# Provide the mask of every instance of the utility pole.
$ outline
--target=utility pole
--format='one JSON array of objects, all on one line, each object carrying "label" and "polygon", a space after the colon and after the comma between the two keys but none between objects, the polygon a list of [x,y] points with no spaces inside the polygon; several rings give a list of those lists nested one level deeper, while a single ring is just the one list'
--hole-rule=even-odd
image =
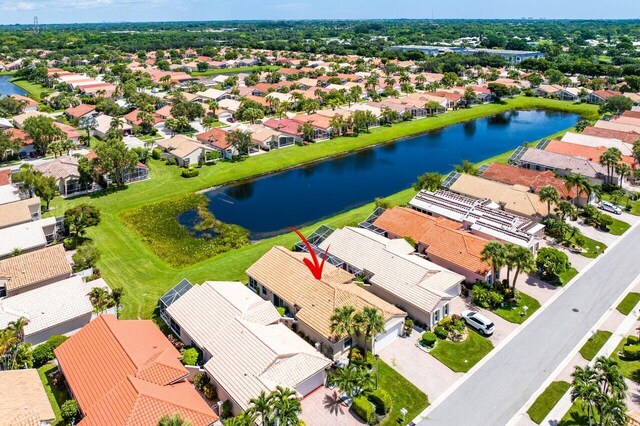
[{"label": "utility pole", "polygon": [[34,16],[33,23],[33,32],[34,34],[38,34],[39,32],[39,24],[38,17],[36,16]]}]

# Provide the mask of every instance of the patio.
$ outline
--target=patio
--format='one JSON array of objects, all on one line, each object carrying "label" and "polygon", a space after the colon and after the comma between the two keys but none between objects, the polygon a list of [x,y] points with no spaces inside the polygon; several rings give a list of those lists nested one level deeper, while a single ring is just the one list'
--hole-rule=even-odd
[{"label": "patio", "polygon": [[301,402],[302,406],[302,413],[301,417],[305,422],[307,426],[346,426],[367,425],[357,415],[339,400],[340,392],[338,388],[331,389],[323,386],[306,396]]}]

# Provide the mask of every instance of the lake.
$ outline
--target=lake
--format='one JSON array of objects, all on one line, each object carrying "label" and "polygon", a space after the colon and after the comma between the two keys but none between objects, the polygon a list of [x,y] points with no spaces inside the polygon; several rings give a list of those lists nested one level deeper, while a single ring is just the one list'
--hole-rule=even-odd
[{"label": "lake", "polygon": [[[533,141],[575,125],[579,118],[576,114],[535,110],[531,111],[514,111],[455,125],[342,156],[212,190],[205,193],[209,200],[209,208],[215,217],[223,222],[237,224],[249,230],[254,241],[287,232],[289,226],[302,227],[373,201],[377,197],[384,197],[410,187],[418,176],[428,171],[446,173],[465,159],[475,162],[506,152],[528,141]],[[191,230],[197,221],[197,212],[187,212],[179,217],[180,223]]]},{"label": "lake", "polygon": [[0,75],[0,96],[6,96],[15,94],[20,95],[26,95],[27,93],[26,91],[10,82],[9,80],[14,77],[10,75]]}]

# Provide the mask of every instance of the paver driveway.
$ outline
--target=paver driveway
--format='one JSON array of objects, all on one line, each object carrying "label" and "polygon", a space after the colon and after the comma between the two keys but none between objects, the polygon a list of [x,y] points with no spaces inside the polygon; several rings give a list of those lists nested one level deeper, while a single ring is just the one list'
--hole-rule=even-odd
[{"label": "paver driveway", "polygon": [[355,426],[366,425],[366,423],[362,422],[356,414],[342,403],[338,401],[340,392],[337,388],[331,389],[325,387],[321,387],[316,390],[307,396],[301,401],[302,407],[302,418],[308,426]]}]

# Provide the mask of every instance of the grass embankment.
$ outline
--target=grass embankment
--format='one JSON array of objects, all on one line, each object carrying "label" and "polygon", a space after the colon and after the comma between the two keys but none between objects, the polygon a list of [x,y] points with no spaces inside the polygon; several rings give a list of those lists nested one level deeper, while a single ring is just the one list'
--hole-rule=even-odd
[{"label": "grass embankment", "polygon": [[[121,286],[125,289],[123,318],[150,318],[161,294],[185,277],[197,283],[207,280],[247,280],[244,271],[273,245],[291,247],[296,240],[295,235],[283,235],[225,253],[190,266],[174,267],[154,254],[150,247],[138,238],[119,218],[121,212],[198,191],[207,188],[258,175],[273,172],[411,135],[457,123],[499,113],[511,109],[527,109],[542,108],[567,111],[589,116],[597,113],[597,107],[536,98],[518,97],[499,104],[488,104],[446,113],[439,116],[397,124],[391,127],[380,127],[358,137],[343,137],[304,147],[290,147],[247,159],[241,162],[220,162],[214,166],[201,168],[199,177],[188,179],[180,178],[180,168],[165,165],[159,161],[149,161],[152,179],[131,185],[127,189],[70,199],[53,199],[51,215],[61,215],[69,207],[82,203],[90,203],[101,210],[102,220],[100,226],[89,229],[88,234],[102,254],[98,267],[110,286]],[[302,229],[306,235],[322,223],[334,227],[340,227],[361,221],[373,211],[374,204],[370,203]],[[396,204],[407,203],[415,193],[408,189],[385,198]],[[160,234],[164,229],[156,229]]]},{"label": "grass embankment", "polygon": [[562,286],[566,285],[572,279],[578,274],[578,272],[574,267],[570,267],[567,271],[559,275],[558,278],[557,285]]},{"label": "grass embankment", "polygon": [[[534,298],[520,291],[517,305],[498,308],[492,311],[493,312],[507,321],[512,323],[521,324],[540,308],[540,303]],[[527,306],[526,314],[523,306]]]},{"label": "grass embankment", "polygon": [[625,297],[619,304],[616,309],[624,315],[629,315],[633,309],[640,301],[640,293],[634,292],[629,292]]},{"label": "grass embankment", "polygon": [[556,382],[552,382],[538,397],[531,406],[527,412],[532,421],[538,424],[542,422],[553,408],[560,400],[564,394],[570,389],[570,383],[563,381],[558,381]]},{"label": "grass embankment", "polygon": [[447,340],[438,340],[436,347],[429,353],[455,372],[467,372],[488,353],[494,348],[491,341],[468,328],[468,337],[464,341],[457,343]]},{"label": "grass embankment", "polygon": [[583,358],[589,361],[591,361],[596,355],[612,335],[611,331],[601,330],[597,330],[595,334],[585,343],[579,351]]},{"label": "grass embankment", "polygon": [[56,389],[48,375],[52,372],[56,370],[57,367],[53,364],[45,364],[45,365],[37,369],[40,378],[43,384],[46,393],[57,420],[52,424],[54,426],[63,424],[61,414],[60,408],[64,402],[70,398],[69,394],[64,390]]},{"label": "grass embankment", "polygon": [[[429,405],[428,397],[411,383],[382,360],[378,360],[378,386],[386,391],[393,400],[392,409],[384,421],[380,423],[383,426],[392,426],[405,425],[411,421]],[[403,408],[407,409],[407,413],[403,422],[403,417],[399,411]],[[370,363],[375,366],[376,362],[370,354]]]},{"label": "grass embankment", "polygon": [[19,78],[15,78],[10,80],[10,82],[26,91],[31,98],[37,101],[39,101],[50,93],[52,92],[52,90],[43,86],[43,85],[31,82],[25,79]]},{"label": "grass embankment", "polygon": [[231,68],[221,69],[208,69],[210,70],[200,72],[196,71],[191,73],[191,75],[196,76],[204,76],[225,74],[244,73],[250,73],[256,71],[262,72],[269,71],[274,71],[279,69],[282,67],[275,65],[268,65],[264,66],[251,66]]}]

